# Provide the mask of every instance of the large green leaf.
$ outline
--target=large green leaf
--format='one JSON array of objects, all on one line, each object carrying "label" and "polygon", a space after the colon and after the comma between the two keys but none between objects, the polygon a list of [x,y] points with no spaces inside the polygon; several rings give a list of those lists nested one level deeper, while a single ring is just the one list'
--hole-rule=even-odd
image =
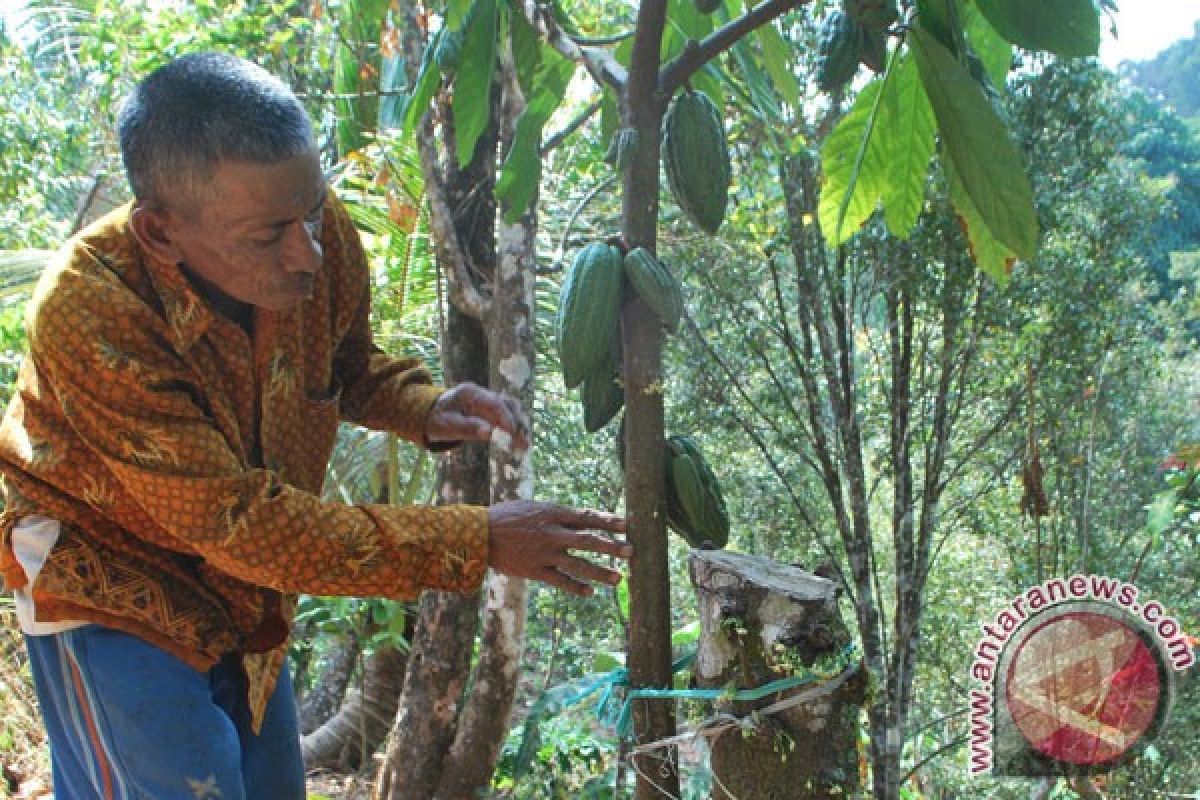
[{"label": "large green leaf", "polygon": [[446,4],[444,22],[445,27],[451,30],[460,30],[468,16],[468,12],[472,4],[472,0],[447,0]]},{"label": "large green leaf", "polygon": [[909,53],[898,60],[884,94],[879,123],[883,159],[886,166],[886,179],[883,183],[882,196],[886,223],[891,233],[905,239],[915,225],[924,204],[929,163],[934,151],[936,123],[931,106],[921,83],[917,67]]},{"label": "large green leaf", "polygon": [[732,48],[731,53],[748,90],[750,102],[762,118],[768,122],[780,120],[783,115],[776,97],[770,86],[767,75],[760,68],[753,52],[745,40],[739,40]]},{"label": "large green leaf", "polygon": [[685,38],[698,41],[711,33],[714,27],[714,15],[700,13],[696,8],[693,0],[669,0],[668,7],[668,26],[677,29]]},{"label": "large green leaf", "polygon": [[964,11],[963,17],[968,40],[983,64],[986,72],[994,87],[1001,90],[1005,87],[1007,75],[1012,65],[1012,46],[1007,40],[1000,36],[977,9],[969,5]]},{"label": "large green leaf", "polygon": [[441,73],[433,56],[439,38],[444,32],[440,32],[428,42],[422,57],[422,61],[413,90],[407,98],[402,111],[397,112],[397,117],[403,120],[403,137],[406,138],[412,135],[422,117],[429,107],[440,85]]},{"label": "large green leaf", "polygon": [[453,95],[453,109],[457,142],[457,157],[460,167],[465,167],[472,159],[478,139],[487,126],[491,111],[490,95],[495,65],[497,10],[496,0],[478,0],[467,24]]},{"label": "large green leaf", "polygon": [[977,6],[998,33],[1010,42],[1031,50],[1043,50],[1067,57],[1084,57],[1096,55],[1100,42],[1100,29],[1098,12],[1092,0],[976,0]]},{"label": "large green leaf", "polygon": [[965,192],[995,238],[1023,258],[1032,258],[1037,246],[1038,229],[1031,188],[1020,157],[1009,137],[1005,126],[969,73],[947,49],[922,27],[916,26],[910,33],[910,42],[925,90],[936,117],[945,155],[961,180]]},{"label": "large green leaf", "polygon": [[494,194],[504,207],[504,220],[512,224],[527,210],[539,185],[541,168],[540,148],[543,128],[561,102],[575,70],[574,63],[548,48],[544,48],[533,84],[534,92],[518,120],[513,141],[496,183]]},{"label": "large green leaf", "polygon": [[978,267],[1000,284],[1006,282],[1016,257],[1012,250],[996,239],[966,192],[960,179],[950,163],[944,165],[950,187],[950,199],[967,238],[971,255]]},{"label": "large green leaf", "polygon": [[789,64],[792,48],[782,37],[772,22],[758,28],[755,33],[762,51],[763,62],[777,90],[786,102],[794,108],[799,105],[800,88]]},{"label": "large green leaf", "polygon": [[876,78],[859,93],[852,107],[827,138],[821,149],[822,172],[824,177],[818,211],[822,232],[831,246],[840,245],[856,232],[874,211],[881,196],[886,177],[886,167],[877,124],[884,78]]}]

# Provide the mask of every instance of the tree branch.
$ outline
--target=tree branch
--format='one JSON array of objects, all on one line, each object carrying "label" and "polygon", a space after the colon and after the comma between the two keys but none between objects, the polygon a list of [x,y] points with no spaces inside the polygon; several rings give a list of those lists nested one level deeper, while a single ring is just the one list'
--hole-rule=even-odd
[{"label": "tree branch", "polygon": [[521,0],[512,4],[542,37],[547,44],[566,58],[585,67],[599,86],[608,85],[622,91],[628,76],[626,69],[608,52],[596,47],[582,46],[559,26],[549,7],[534,0]]},{"label": "tree branch", "polygon": [[452,211],[449,205],[445,183],[437,167],[438,159],[428,114],[419,126],[415,136],[420,156],[421,168],[425,183],[426,194],[430,207],[430,221],[435,249],[440,263],[447,272],[448,291],[451,301],[464,314],[476,319],[482,319],[487,303],[485,297],[476,287],[471,275],[475,270],[471,264],[469,255],[459,241]]},{"label": "tree branch", "polygon": [[668,97],[694,73],[715,57],[729,49],[742,38],[755,29],[771,21],[805,2],[805,0],[768,0],[718,29],[702,40],[685,48],[682,53],[660,70],[657,89],[662,97]]},{"label": "tree branch", "polygon": [[565,140],[569,136],[585,124],[601,107],[601,99],[596,99],[587,106],[574,118],[570,121],[560,130],[546,138],[539,150],[540,155],[544,157]]}]

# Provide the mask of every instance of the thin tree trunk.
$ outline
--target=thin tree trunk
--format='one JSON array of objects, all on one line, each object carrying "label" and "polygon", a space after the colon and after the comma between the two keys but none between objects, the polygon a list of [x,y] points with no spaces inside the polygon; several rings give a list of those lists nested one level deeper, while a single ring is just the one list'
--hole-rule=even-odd
[{"label": "thin tree trunk", "polygon": [[[429,591],[423,595],[400,708],[396,716],[385,759],[374,790],[375,800],[422,800],[433,797],[443,776],[444,758],[455,740],[479,614],[480,594],[463,595]],[[442,240],[435,243],[440,267],[447,279],[451,298],[480,297],[476,280],[495,271],[495,206],[493,198],[497,133],[493,108],[492,121],[480,137],[472,161],[461,171],[452,157],[442,166],[428,114],[417,132],[421,164],[435,224]],[[478,311],[449,305],[442,345],[443,374],[446,386],[465,381],[488,385],[487,342]],[[439,478],[439,502],[488,505],[489,493],[487,450],[479,445],[464,445],[449,453],[442,462]],[[404,48],[410,66],[420,64],[423,46],[412,8],[408,10],[404,33]],[[440,102],[444,152],[455,153],[453,117],[449,102]],[[474,277],[454,267],[468,259],[481,274]]]},{"label": "thin tree trunk", "polygon": [[358,637],[352,632],[347,631],[340,634],[316,664],[317,678],[300,707],[299,712],[301,734],[310,734],[332,718],[341,704],[359,657],[361,649]]},{"label": "thin tree trunk", "polygon": [[407,655],[403,650],[390,645],[382,645],[364,661],[362,690],[349,689],[338,713],[314,731],[302,738],[301,744],[306,769],[327,768],[342,772],[352,772],[362,767],[383,741],[395,716],[404,679]]},{"label": "thin tree trunk", "polygon": [[[519,673],[526,621],[526,581],[491,572],[486,585],[479,656],[455,741],[444,764],[442,778],[436,796],[445,800],[475,797],[490,786],[492,773],[507,734]],[[526,410],[532,407],[534,388],[535,203],[515,224],[499,223],[498,264],[485,322],[489,345],[489,386],[518,400]],[[532,460],[528,451],[517,454],[495,442],[491,450],[491,497],[493,502],[532,498]],[[503,96],[500,121],[503,147],[512,143],[516,121],[524,107],[513,66],[506,56],[500,70]]]},{"label": "thin tree trunk", "polygon": [[[374,793],[375,800],[421,800],[432,797],[442,776],[443,758],[454,740],[478,619],[479,596],[427,591],[421,597],[416,630],[402,696]],[[450,305],[443,349],[443,366],[448,383],[469,380],[485,383],[486,350],[479,321],[466,317]],[[445,504],[458,503],[487,504],[488,487],[487,462],[484,449],[478,445],[461,446],[446,456],[439,471],[439,500]]]}]

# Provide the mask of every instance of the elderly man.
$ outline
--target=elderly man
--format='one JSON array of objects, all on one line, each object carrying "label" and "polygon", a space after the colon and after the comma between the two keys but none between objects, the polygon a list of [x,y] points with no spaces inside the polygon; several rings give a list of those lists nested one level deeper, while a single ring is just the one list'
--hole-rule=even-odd
[{"label": "elderly man", "polygon": [[479,586],[487,566],[581,594],[620,575],[570,552],[586,551],[628,558],[629,546],[586,529],[623,530],[620,517],[529,502],[437,508],[324,503],[318,496],[340,419],[395,433],[428,447],[487,440],[498,427],[526,446],[522,412],[516,404],[476,385],[436,388],[418,361],[388,357],[371,342],[368,269],[356,230],[325,184],[308,118],[292,92],[262,69],[229,55],[201,54],[178,59],[146,77],[125,104],[118,122],[123,159],[135,200],[72,239],[43,276],[28,312],[30,351],[0,432],[0,465],[6,493],[0,569],[15,598],[53,753],[58,798],[299,798],[305,796],[295,711],[284,656],[297,593],[411,598],[422,589],[471,590]]}]

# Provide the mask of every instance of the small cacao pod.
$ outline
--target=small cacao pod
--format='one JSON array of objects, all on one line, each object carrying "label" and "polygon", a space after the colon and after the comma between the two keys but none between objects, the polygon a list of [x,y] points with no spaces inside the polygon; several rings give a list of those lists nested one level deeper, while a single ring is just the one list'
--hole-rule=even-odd
[{"label": "small cacao pod", "polygon": [[663,126],[663,163],[673,197],[685,214],[700,228],[710,234],[715,234],[724,219],[731,179],[731,166],[722,118],[715,104],[702,92],[686,90],[673,99],[664,117]]},{"label": "small cacao pod", "polygon": [[675,435],[668,438],[666,451],[667,471],[667,522],[693,547],[710,546],[722,549],[728,542],[729,520],[719,483],[694,440],[688,436]]},{"label": "small cacao pod", "polygon": [[573,260],[562,285],[557,322],[557,344],[564,380],[568,388],[576,388],[589,375],[611,361],[616,350],[622,277],[622,258],[619,249],[602,241],[584,246]]},{"label": "small cacao pod", "polygon": [[861,56],[862,44],[861,26],[848,15],[841,11],[836,11],[824,21],[820,37],[817,70],[817,85],[824,91],[833,91],[849,82],[857,70]]},{"label": "small cacao pod", "polygon": [[722,0],[694,0],[695,8],[701,13],[706,14],[710,14],[716,11],[722,4]]},{"label": "small cacao pod", "polygon": [[666,328],[673,333],[678,331],[683,311],[683,299],[681,286],[665,265],[645,248],[636,247],[625,256],[624,263],[625,275],[637,293],[663,321]]}]

